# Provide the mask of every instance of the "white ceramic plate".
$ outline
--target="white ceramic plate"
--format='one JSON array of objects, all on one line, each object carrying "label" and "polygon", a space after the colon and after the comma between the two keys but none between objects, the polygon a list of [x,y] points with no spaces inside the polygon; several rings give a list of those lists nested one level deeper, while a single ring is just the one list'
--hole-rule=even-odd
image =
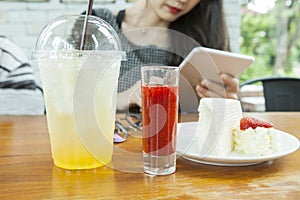
[{"label": "white ceramic plate", "polygon": [[285,156],[294,152],[299,149],[300,145],[300,141],[295,137],[285,132],[280,131],[281,135],[281,148],[280,152],[264,156],[249,156],[233,151],[227,156],[220,156],[200,155],[197,151],[197,145],[192,141],[195,141],[197,122],[186,122],[182,123],[179,123],[178,127],[177,140],[177,155],[184,158],[195,162],[214,165],[223,166],[241,166],[252,165],[276,159]]}]

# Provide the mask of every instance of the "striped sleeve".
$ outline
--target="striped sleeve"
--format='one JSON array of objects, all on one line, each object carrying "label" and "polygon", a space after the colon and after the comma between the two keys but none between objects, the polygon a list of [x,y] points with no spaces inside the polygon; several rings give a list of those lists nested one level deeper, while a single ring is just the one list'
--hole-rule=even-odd
[{"label": "striped sleeve", "polygon": [[24,89],[35,90],[36,88],[34,72],[26,57],[19,47],[6,37],[0,36],[0,88],[7,89]]}]

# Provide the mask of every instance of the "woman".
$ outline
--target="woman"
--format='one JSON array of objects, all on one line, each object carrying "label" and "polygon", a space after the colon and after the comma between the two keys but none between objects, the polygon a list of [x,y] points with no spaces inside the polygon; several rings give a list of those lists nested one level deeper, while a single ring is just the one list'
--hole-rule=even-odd
[{"label": "woman", "polygon": [[[122,63],[120,74],[118,93],[118,102],[117,106],[118,110],[126,110],[130,104],[141,106],[140,81],[140,66],[152,64],[153,65],[179,65],[182,60],[193,47],[201,45],[205,47],[230,51],[229,42],[223,14],[223,4],[222,0],[138,0],[135,4],[130,7],[115,14],[105,9],[95,9],[92,13],[108,22],[119,34],[124,48],[127,53],[127,60]],[[224,87],[211,82],[207,80],[203,80],[196,86],[195,91],[200,98],[214,96],[218,96],[237,99],[238,85],[238,80],[226,74],[221,74],[220,77],[223,81],[225,86],[225,93]]]}]

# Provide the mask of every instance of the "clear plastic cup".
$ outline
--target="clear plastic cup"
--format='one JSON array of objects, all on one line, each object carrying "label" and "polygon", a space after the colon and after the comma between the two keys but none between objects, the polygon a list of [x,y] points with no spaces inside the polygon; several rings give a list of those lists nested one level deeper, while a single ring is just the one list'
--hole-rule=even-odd
[{"label": "clear plastic cup", "polygon": [[53,159],[56,166],[67,169],[86,169],[99,167],[105,165],[111,161],[113,149],[113,139],[116,108],[117,85],[121,60],[125,58],[125,52],[121,51],[121,45],[117,33],[112,29],[110,25],[98,17],[88,16],[87,21],[84,49],[80,49],[84,30],[84,26],[85,16],[70,15],[59,17],[50,22],[42,31],[37,40],[35,49],[33,53],[33,59],[37,61],[39,67],[44,93],[45,105]]}]

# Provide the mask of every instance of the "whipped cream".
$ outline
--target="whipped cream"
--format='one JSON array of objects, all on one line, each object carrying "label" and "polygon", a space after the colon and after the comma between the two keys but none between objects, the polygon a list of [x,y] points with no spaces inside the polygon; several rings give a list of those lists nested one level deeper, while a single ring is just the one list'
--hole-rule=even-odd
[{"label": "whipped cream", "polygon": [[269,128],[257,127],[256,129],[250,128],[243,130],[236,129],[233,131],[234,141],[234,150],[251,156],[262,156],[271,154],[280,151],[281,145],[280,132],[277,130],[273,128]]}]

